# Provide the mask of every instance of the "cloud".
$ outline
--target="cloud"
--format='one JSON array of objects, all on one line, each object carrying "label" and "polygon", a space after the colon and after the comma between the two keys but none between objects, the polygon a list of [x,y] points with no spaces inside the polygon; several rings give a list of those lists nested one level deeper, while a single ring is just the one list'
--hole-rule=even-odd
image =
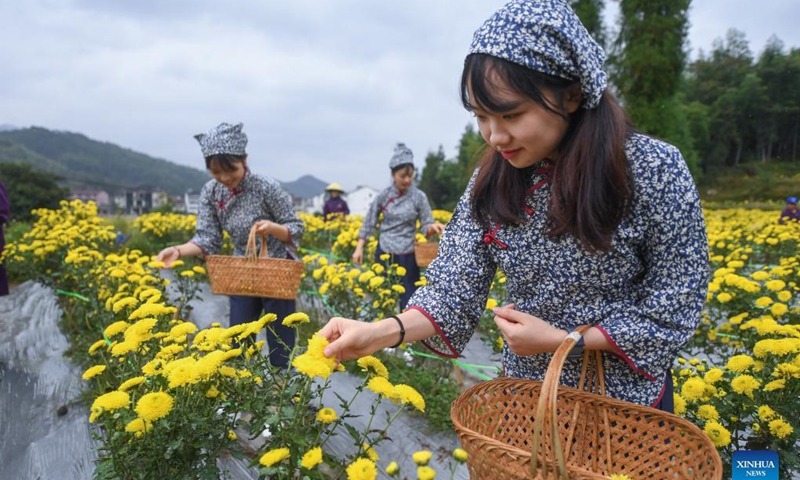
[{"label": "cloud", "polygon": [[[203,162],[193,135],[223,122],[243,122],[250,139],[249,151],[253,170],[287,181],[308,173],[351,189],[362,183],[378,187],[389,183],[388,164],[395,142],[404,141],[415,151],[417,164],[421,168],[426,153],[443,145],[448,156],[455,156],[458,139],[471,118],[459,105],[458,86],[461,66],[474,30],[505,0],[414,0],[383,2],[360,0],[295,0],[288,2],[185,0],[33,0],[0,4],[0,18],[11,19],[0,32],[0,57],[5,73],[0,78],[0,122],[75,131],[158,157],[202,168]],[[797,17],[794,2],[772,2],[774,10],[746,4],[740,8],[720,7],[720,0],[709,0],[692,7],[692,24],[703,26],[703,35],[723,36],[729,26],[759,32]],[[776,32],[789,45],[800,45],[800,40]],[[756,42],[754,52],[764,47]]]}]

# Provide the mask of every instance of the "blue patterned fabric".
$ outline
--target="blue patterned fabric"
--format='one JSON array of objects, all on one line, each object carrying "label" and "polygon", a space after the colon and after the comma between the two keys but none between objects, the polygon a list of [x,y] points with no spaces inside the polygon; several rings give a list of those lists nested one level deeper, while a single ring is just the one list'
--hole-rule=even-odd
[{"label": "blue patterned fabric", "polygon": [[[200,192],[199,211],[197,218],[196,234],[191,241],[199,246],[205,254],[216,254],[221,249],[223,241],[223,230],[228,232],[234,245],[234,255],[244,255],[251,227],[259,220],[269,220],[287,227],[292,239],[291,249],[295,250],[304,231],[304,224],[293,210],[291,198],[274,179],[264,176],[252,174],[248,170],[244,178],[233,191],[213,179],[206,183]],[[287,258],[287,245],[272,236],[267,236],[268,256],[276,258]]]},{"label": "blue patterned fabric", "polygon": [[607,85],[607,79],[603,67],[605,56],[603,49],[594,40],[565,0],[514,0],[499,10],[475,32],[469,52],[486,54],[504,59],[546,74],[572,80],[579,80],[584,98],[583,107],[591,109],[597,106]]},{"label": "blue patterned fabric", "polygon": [[205,133],[198,134],[193,137],[200,143],[203,156],[207,157],[220,154],[228,154],[241,156],[246,154],[247,136],[242,130],[243,124],[232,125],[225,123],[221,124]]},{"label": "blue patterned fabric", "polygon": [[[705,299],[709,275],[705,223],[694,182],[679,151],[671,145],[636,133],[630,136],[625,147],[634,185],[631,208],[612,237],[612,250],[598,255],[587,252],[576,238],[568,235],[556,240],[544,236],[551,185],[544,183],[524,200],[529,221],[517,227],[500,226],[494,235],[498,242],[485,242],[486,231],[474,220],[470,200],[474,176],[443,235],[438,255],[426,271],[428,285],[420,288],[409,301],[409,308],[422,311],[434,324],[439,334],[424,343],[439,355],[458,357],[474,332],[486,304],[489,289],[497,268],[506,274],[507,300],[518,310],[538,317],[567,332],[583,324],[597,325],[617,351],[603,353],[608,395],[648,406],[659,400],[667,370],[697,327]],[[542,379],[552,355],[517,356],[506,346],[503,353],[504,373],[511,377]],[[567,386],[577,386],[581,359],[568,359],[561,380]],[[546,176],[532,172],[531,185],[539,183]]]},{"label": "blue patterned fabric", "polygon": [[[430,205],[426,194],[414,186],[410,187],[406,192],[401,194],[396,187],[392,185],[380,193],[371,204],[364,218],[358,237],[366,239],[375,232],[377,223],[379,225],[379,246],[385,252],[393,254],[402,254],[413,253],[417,219],[421,222],[420,230],[424,233],[434,222]],[[383,219],[379,218],[382,213]]]},{"label": "blue patterned fabric", "polygon": [[404,165],[409,165],[413,166],[413,152],[403,143],[398,143],[395,148],[394,153],[390,161],[390,169],[394,169],[397,167]]}]

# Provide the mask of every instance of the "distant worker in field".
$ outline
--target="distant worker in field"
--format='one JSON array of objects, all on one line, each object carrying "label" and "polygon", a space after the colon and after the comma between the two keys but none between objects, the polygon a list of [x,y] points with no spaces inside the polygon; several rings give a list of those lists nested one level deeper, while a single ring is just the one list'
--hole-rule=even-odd
[{"label": "distant worker in field", "polygon": [[785,224],[787,220],[790,221],[796,221],[800,220],[800,212],[798,209],[798,197],[795,196],[791,196],[786,199],[786,205],[781,213],[779,221],[780,224]]},{"label": "distant worker in field", "polygon": [[326,220],[332,215],[338,215],[343,216],[351,214],[347,202],[340,196],[345,192],[339,184],[334,182],[328,185],[325,190],[329,193],[329,197],[326,201],[323,208],[323,215]]},{"label": "distant worker in field", "polygon": [[[165,263],[166,267],[182,257],[213,255],[221,250],[223,243],[223,231],[227,231],[233,243],[235,256],[245,256],[250,230],[257,226],[257,235],[266,237],[269,258],[290,259],[304,233],[304,225],[293,209],[291,198],[275,179],[253,173],[248,169],[246,149],[247,139],[241,123],[234,125],[223,123],[209,131],[195,136],[200,145],[206,168],[213,178],[201,189],[195,236],[184,244],[167,247],[158,254],[157,260]],[[280,320],[296,311],[295,300],[241,296],[230,296],[230,327],[260,319],[262,313],[275,313],[279,321],[272,323],[266,332],[270,364],[287,369],[291,351],[295,343],[295,329],[281,324]]]},{"label": "distant worker in field", "polygon": [[[10,203],[8,194],[6,188],[2,182],[0,182],[0,258],[4,250],[5,242],[4,229],[10,218]],[[8,295],[9,289],[7,274],[4,264],[0,262],[0,296]]]},{"label": "distant worker in field", "polygon": [[363,250],[368,238],[377,230],[379,236],[378,247],[375,254],[375,262],[385,262],[397,264],[406,270],[402,284],[404,291],[400,297],[400,310],[404,310],[408,301],[417,288],[416,284],[420,279],[420,269],[415,260],[414,245],[418,220],[421,224],[420,231],[427,237],[443,233],[444,225],[434,221],[431,208],[426,194],[413,185],[415,169],[413,161],[413,153],[404,143],[398,143],[389,164],[392,179],[392,183],[375,198],[369,208],[359,232],[357,246],[352,257],[354,264],[361,264],[364,256]]}]

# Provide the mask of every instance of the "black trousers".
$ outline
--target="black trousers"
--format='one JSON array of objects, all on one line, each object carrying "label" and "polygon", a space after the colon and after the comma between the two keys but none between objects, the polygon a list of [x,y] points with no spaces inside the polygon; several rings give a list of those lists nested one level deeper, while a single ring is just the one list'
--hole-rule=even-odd
[{"label": "black trousers", "polygon": [[287,316],[296,311],[295,300],[289,300],[241,296],[230,296],[230,326],[232,326],[257,320],[264,314],[273,313],[277,315],[277,320],[269,324],[266,331],[267,345],[269,349],[269,360],[272,365],[285,369],[287,368],[291,351],[295,344],[295,329],[281,325],[282,320]]}]

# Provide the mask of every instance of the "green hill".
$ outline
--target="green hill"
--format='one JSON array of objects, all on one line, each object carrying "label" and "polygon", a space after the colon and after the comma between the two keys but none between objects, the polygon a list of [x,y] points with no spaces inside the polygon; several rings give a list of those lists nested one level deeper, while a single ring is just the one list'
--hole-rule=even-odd
[{"label": "green hill", "polygon": [[151,157],[110,143],[97,141],[77,133],[53,131],[38,127],[8,131],[0,131],[0,162],[23,162],[32,164],[35,168],[52,172],[62,177],[65,185],[74,189],[101,189],[113,194],[132,188],[149,188],[163,190],[172,195],[181,195],[188,190],[198,191],[209,178],[208,174],[201,170],[175,164],[165,160]]},{"label": "green hill", "polygon": [[752,162],[717,170],[714,176],[708,175],[699,183],[698,188],[701,198],[707,201],[718,202],[783,202],[787,196],[800,196],[800,163],[769,161],[765,162]]}]

